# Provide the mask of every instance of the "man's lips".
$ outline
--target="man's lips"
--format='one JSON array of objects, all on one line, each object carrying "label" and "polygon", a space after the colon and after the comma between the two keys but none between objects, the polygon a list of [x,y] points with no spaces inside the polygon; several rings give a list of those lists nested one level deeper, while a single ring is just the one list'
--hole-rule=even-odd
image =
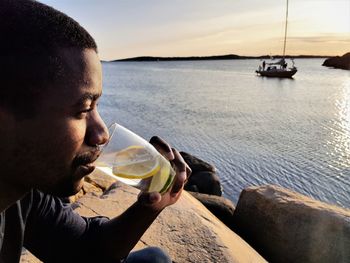
[{"label": "man's lips", "polygon": [[93,172],[95,168],[95,166],[91,164],[87,164],[83,165],[79,165],[76,169],[74,174],[76,175],[73,177],[80,178],[78,179],[82,178],[87,175]]},{"label": "man's lips", "polygon": [[83,177],[88,174],[92,172],[95,168],[94,162],[96,161],[100,154],[99,150],[94,152],[84,154],[78,157],[77,158],[74,162],[74,166],[76,167],[76,173],[78,177]]},{"label": "man's lips", "polygon": [[96,161],[101,153],[101,152],[96,150],[96,151],[87,152],[83,154],[77,156],[73,161],[73,166],[77,166],[75,167],[82,165],[90,166],[92,164]]},{"label": "man's lips", "polygon": [[90,164],[82,165],[78,166],[83,170],[88,173],[91,173],[95,168],[95,167],[92,163]]}]

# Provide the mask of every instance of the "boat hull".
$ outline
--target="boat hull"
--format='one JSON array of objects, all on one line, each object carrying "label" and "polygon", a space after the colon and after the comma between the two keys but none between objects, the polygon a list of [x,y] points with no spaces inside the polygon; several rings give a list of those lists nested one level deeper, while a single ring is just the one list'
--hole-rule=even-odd
[{"label": "boat hull", "polygon": [[261,76],[267,77],[284,78],[292,78],[292,77],[297,71],[297,69],[292,69],[288,70],[267,70],[256,70],[256,73],[260,75]]}]

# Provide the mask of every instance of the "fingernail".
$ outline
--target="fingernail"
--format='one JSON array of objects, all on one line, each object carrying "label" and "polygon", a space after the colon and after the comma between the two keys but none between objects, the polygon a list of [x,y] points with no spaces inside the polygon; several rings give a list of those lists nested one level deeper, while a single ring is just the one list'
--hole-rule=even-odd
[{"label": "fingernail", "polygon": [[186,172],[181,172],[179,175],[179,179],[183,182],[187,179],[187,175]]},{"label": "fingernail", "polygon": [[168,147],[166,147],[166,151],[167,153],[171,153],[172,151],[173,150]]},{"label": "fingernail", "polygon": [[172,152],[167,153],[167,156],[166,156],[168,160],[173,160],[174,158],[174,154],[173,156]]}]

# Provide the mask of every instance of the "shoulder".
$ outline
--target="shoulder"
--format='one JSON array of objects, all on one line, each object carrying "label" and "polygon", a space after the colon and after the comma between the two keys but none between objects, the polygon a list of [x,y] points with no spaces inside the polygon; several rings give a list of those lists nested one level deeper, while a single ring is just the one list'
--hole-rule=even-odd
[{"label": "shoulder", "polygon": [[65,203],[58,197],[48,194],[47,194],[35,189],[33,189],[30,194],[28,194],[25,198],[21,200],[21,205],[26,207],[30,209],[28,215],[31,220],[43,220],[48,221],[52,220],[56,221],[61,219],[62,217],[65,218],[71,216],[75,214],[72,209],[70,204]]}]

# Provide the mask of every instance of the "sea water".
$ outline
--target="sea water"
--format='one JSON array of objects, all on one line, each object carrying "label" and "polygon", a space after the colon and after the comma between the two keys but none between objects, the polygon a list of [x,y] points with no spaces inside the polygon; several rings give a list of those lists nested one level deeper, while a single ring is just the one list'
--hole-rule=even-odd
[{"label": "sea water", "polygon": [[180,151],[188,152],[214,165],[223,185],[224,196],[236,203],[242,189],[249,186],[268,184],[280,185],[328,203],[350,208],[350,71],[322,67],[323,59],[296,59],[297,72],[293,79],[273,79],[256,76],[255,70],[262,61],[255,60],[180,61],[174,62],[103,62],[104,91],[99,106],[102,116],[107,123],[118,122],[145,138],[150,138],[154,135],[159,135]]}]

